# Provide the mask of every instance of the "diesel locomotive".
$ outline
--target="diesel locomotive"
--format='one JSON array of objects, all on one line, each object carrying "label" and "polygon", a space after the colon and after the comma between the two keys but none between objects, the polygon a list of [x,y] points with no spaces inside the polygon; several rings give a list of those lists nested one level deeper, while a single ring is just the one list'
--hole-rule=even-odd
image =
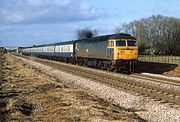
[{"label": "diesel locomotive", "polygon": [[80,65],[97,67],[97,68],[121,72],[127,71],[128,72],[133,72],[135,69],[135,63],[138,57],[138,49],[137,42],[136,38],[128,34],[118,33],[120,34],[115,34],[100,36],[84,39],[71,41],[67,42],[63,42],[51,44],[42,45],[30,47],[24,47],[21,49],[21,53],[25,55],[31,55],[36,56],[42,58],[46,58],[54,60],[69,62],[74,63]]}]

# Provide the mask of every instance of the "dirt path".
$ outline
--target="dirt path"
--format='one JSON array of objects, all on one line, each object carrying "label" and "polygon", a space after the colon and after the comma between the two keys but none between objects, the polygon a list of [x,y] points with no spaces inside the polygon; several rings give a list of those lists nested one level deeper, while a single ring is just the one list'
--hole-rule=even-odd
[{"label": "dirt path", "polygon": [[135,114],[135,113],[130,110],[127,110],[114,104],[109,103],[95,96],[90,95],[84,91],[80,89],[74,88],[64,85],[59,81],[42,73],[38,69],[34,69],[30,66],[22,62],[21,60],[15,59],[8,55],[5,55],[5,60],[3,70],[3,78],[1,100],[0,108],[1,110],[1,121],[55,121],[59,122],[66,121],[68,122],[73,121],[107,121],[144,121]]},{"label": "dirt path", "polygon": [[180,77],[180,65],[178,65],[175,69],[164,73],[163,74],[167,76],[178,77]]}]

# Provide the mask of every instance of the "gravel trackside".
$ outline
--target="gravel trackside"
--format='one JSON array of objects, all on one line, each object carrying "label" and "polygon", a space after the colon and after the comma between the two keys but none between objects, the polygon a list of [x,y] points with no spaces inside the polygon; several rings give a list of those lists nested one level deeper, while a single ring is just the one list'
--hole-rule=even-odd
[{"label": "gravel trackside", "polygon": [[157,74],[145,73],[140,73],[144,75],[151,76],[158,77],[167,79],[179,81],[180,83],[180,77],[173,77],[161,75]]},{"label": "gravel trackside", "polygon": [[142,118],[151,122],[179,122],[180,120],[180,108],[178,107],[172,107],[165,103],[162,103],[158,101],[155,101],[151,99],[146,97],[140,96],[136,94],[125,91],[121,89],[116,89],[103,84],[98,83],[95,81],[87,79],[77,76],[61,71],[53,69],[51,67],[29,60],[19,57],[14,56],[14,57],[22,60],[33,67],[37,68],[49,75],[61,80],[62,81],[66,84],[68,84],[71,86],[82,88],[91,93],[99,97],[109,101],[113,103],[117,103],[119,106],[124,107],[128,109],[130,109],[136,112]]}]

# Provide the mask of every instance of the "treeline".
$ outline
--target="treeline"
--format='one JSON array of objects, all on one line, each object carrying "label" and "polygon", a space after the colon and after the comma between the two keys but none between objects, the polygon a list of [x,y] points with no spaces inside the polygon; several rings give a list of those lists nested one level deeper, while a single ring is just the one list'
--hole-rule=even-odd
[{"label": "treeline", "polygon": [[116,29],[116,32],[122,32],[131,34],[135,36],[139,41],[139,49],[141,54],[154,54],[175,55],[179,55],[180,49],[177,45],[179,44],[180,47],[180,20],[180,19],[158,15],[157,16],[153,16],[136,21],[134,21],[128,24],[124,24],[120,27]]}]

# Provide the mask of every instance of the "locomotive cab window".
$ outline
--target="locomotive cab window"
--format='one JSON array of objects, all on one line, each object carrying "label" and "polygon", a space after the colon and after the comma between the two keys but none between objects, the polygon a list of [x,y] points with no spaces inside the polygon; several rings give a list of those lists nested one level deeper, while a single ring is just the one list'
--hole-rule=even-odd
[{"label": "locomotive cab window", "polygon": [[126,46],[126,41],[124,40],[120,40],[116,41],[116,46]]},{"label": "locomotive cab window", "polygon": [[136,46],[136,40],[128,40],[127,42],[128,46]]},{"label": "locomotive cab window", "polygon": [[114,47],[114,41],[109,41],[109,47]]}]

